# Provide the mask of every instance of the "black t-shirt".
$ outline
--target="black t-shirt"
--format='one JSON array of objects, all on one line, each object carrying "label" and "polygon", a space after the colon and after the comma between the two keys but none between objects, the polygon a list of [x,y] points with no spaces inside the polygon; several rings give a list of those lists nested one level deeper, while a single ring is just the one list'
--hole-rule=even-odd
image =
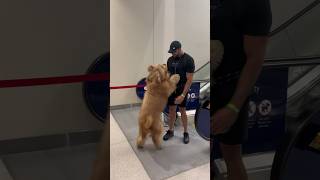
[{"label": "black t-shirt", "polygon": [[180,80],[178,84],[178,86],[183,86],[186,82],[187,80],[186,73],[194,73],[195,67],[193,58],[189,55],[189,54],[185,53],[180,57],[176,57],[175,59],[172,55],[168,60],[167,63],[167,67],[169,72],[171,75],[175,74],[179,74],[180,76]]},{"label": "black t-shirt", "polygon": [[210,38],[212,40],[217,40],[221,41],[224,46],[224,55],[221,63],[217,70],[214,73],[214,78],[219,77],[236,71],[240,71],[243,67],[245,63],[246,59],[243,42],[244,35],[257,36],[265,36],[269,33],[272,21],[272,16],[271,11],[270,4],[269,0],[211,0],[211,10],[210,27],[211,25]]}]

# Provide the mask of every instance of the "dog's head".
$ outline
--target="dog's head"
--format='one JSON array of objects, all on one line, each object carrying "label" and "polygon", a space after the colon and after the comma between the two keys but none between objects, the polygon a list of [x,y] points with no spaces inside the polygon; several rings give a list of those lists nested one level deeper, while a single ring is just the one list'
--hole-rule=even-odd
[{"label": "dog's head", "polygon": [[147,77],[147,82],[150,83],[155,83],[160,84],[160,83],[169,79],[169,76],[166,64],[158,64],[154,65],[150,65],[148,68],[148,71],[149,73]]}]

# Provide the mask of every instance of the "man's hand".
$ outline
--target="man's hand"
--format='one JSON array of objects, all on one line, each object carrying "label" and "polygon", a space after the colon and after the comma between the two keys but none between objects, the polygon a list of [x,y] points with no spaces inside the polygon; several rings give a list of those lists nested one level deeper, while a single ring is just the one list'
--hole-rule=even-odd
[{"label": "man's hand", "polygon": [[212,116],[213,126],[213,131],[215,135],[217,134],[221,134],[226,132],[235,122],[238,116],[238,114],[230,109],[225,107],[219,110]]},{"label": "man's hand", "polygon": [[181,104],[183,102],[184,98],[184,97],[180,95],[181,96],[178,96],[175,100],[175,104]]}]

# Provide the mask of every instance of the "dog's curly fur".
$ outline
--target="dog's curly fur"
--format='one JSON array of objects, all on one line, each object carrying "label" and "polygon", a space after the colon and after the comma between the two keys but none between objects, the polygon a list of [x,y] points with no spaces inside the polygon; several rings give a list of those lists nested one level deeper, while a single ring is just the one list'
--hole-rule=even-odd
[{"label": "dog's curly fur", "polygon": [[139,134],[137,138],[137,148],[143,148],[147,136],[150,132],[154,145],[158,148],[161,149],[161,135],[163,131],[163,126],[160,117],[161,117],[161,113],[164,109],[167,102],[168,98],[172,92],[176,89],[176,86],[180,79],[179,75],[175,74],[170,77],[165,64],[155,64],[157,65],[152,65],[148,67],[149,74],[146,79],[146,85],[147,89],[144,96],[140,112],[139,113]]},{"label": "dog's curly fur", "polygon": [[211,40],[210,43],[210,54],[211,68],[215,71],[221,63],[222,58],[223,60],[224,51],[224,47],[221,41],[217,40]]}]

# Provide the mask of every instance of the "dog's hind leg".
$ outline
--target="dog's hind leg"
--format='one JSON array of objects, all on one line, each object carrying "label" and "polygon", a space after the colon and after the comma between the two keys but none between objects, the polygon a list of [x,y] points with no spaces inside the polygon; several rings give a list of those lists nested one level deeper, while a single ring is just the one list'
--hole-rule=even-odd
[{"label": "dog's hind leg", "polygon": [[139,148],[143,148],[143,146],[144,146],[147,134],[148,133],[144,130],[141,130],[140,128],[139,133],[137,140],[137,147]]},{"label": "dog's hind leg", "polygon": [[162,141],[161,135],[163,130],[162,123],[158,123],[160,124],[157,124],[157,126],[153,126],[152,131],[152,138],[153,142],[156,147],[156,148],[161,149],[161,145]]}]

